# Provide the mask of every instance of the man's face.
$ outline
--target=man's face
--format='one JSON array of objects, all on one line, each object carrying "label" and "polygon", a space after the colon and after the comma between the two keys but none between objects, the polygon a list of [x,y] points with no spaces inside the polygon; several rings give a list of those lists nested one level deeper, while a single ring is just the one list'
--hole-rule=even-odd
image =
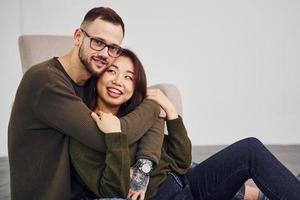
[{"label": "man's face", "polygon": [[107,45],[103,50],[98,51],[91,48],[91,38],[96,39],[103,42],[108,45],[116,46],[120,46],[123,39],[123,33],[121,25],[115,25],[100,19],[96,19],[96,20],[90,23],[84,31],[81,31],[81,36],[82,38],[81,43],[79,46],[79,50],[78,55],[80,60],[86,69],[91,75],[98,76],[116,59],[109,55],[108,49]]}]

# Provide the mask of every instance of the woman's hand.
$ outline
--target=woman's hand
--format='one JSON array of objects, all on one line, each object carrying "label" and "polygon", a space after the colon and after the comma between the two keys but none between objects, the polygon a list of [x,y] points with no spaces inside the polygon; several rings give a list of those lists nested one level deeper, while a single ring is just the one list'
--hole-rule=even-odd
[{"label": "woman's hand", "polygon": [[96,114],[94,111],[91,115],[92,117],[96,123],[99,129],[104,133],[110,133],[117,132],[121,132],[121,127],[119,118],[110,113],[105,113],[101,111],[100,111]]},{"label": "woman's hand", "polygon": [[153,100],[159,104],[166,113],[167,117],[167,119],[171,120],[174,119],[178,118],[178,114],[176,110],[174,105],[173,104],[160,89],[148,89],[147,92],[147,99],[149,99]]}]

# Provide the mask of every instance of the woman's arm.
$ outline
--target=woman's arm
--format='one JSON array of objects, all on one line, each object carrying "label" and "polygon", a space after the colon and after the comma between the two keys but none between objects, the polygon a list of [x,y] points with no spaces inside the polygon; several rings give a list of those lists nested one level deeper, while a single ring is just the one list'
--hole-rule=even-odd
[{"label": "woman's arm", "polygon": [[166,151],[174,160],[178,166],[179,167],[183,169],[186,169],[190,167],[192,158],[191,155],[191,142],[189,138],[181,117],[179,116],[178,118],[171,120],[167,120],[167,124],[168,134],[166,137],[166,141],[165,146]]},{"label": "woman's arm", "polygon": [[160,89],[148,89],[147,92],[147,99],[150,99],[156,102],[160,105],[162,110],[161,109],[160,115],[161,117],[165,117],[169,120],[175,119],[178,118],[178,113],[174,105],[166,96]]},{"label": "woman's arm", "polygon": [[180,168],[188,168],[191,163],[191,143],[181,117],[178,114],[176,109],[174,105],[164,94],[161,90],[157,89],[149,89],[147,92],[147,98],[156,101],[161,107],[165,112],[167,120],[167,125],[168,135],[166,136],[166,140],[165,147],[167,152],[175,161]]}]

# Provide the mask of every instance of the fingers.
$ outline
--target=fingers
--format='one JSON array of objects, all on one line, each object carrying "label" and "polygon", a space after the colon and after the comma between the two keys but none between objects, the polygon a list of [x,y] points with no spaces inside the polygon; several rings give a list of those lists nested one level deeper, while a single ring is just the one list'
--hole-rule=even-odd
[{"label": "fingers", "polygon": [[130,188],[127,198],[131,200],[133,200],[132,196],[133,198],[133,196],[136,192],[131,190]]},{"label": "fingers", "polygon": [[158,94],[162,91],[159,89],[147,89],[147,96],[159,95]]},{"label": "fingers", "polygon": [[129,198],[131,200],[144,200],[145,194],[145,192],[141,192],[131,191],[130,189],[130,191],[127,198]]},{"label": "fingers", "polygon": [[[111,113],[106,113],[102,111],[94,111],[96,112],[92,112],[92,114],[90,115],[92,115],[96,114],[99,119],[102,120],[100,119],[107,117],[105,116],[110,116],[114,115]],[[95,115],[94,117],[96,117]]]},{"label": "fingers", "polygon": [[159,117],[164,118],[168,117],[167,116],[166,111],[161,108],[160,111]]},{"label": "fingers", "polygon": [[167,96],[159,89],[148,89],[147,92],[147,98],[154,99],[158,100],[161,99],[167,98]]},{"label": "fingers", "polygon": [[157,99],[158,97],[158,89],[148,89],[147,92],[147,97],[145,98],[156,101],[159,99]]},{"label": "fingers", "polygon": [[133,194],[132,190],[130,188],[127,198],[130,199],[131,199],[131,197]]},{"label": "fingers", "polygon": [[99,117],[94,111],[93,113],[92,111],[91,116],[96,123],[100,121]]},{"label": "fingers", "polygon": [[145,192],[141,192],[140,196],[140,200],[144,200],[145,198]]},{"label": "fingers", "polygon": [[155,101],[156,100],[155,97],[151,96],[147,96],[146,99],[149,99]]},{"label": "fingers", "polygon": [[140,193],[137,192],[133,193],[133,195],[131,197],[132,200],[138,200],[139,194]]}]

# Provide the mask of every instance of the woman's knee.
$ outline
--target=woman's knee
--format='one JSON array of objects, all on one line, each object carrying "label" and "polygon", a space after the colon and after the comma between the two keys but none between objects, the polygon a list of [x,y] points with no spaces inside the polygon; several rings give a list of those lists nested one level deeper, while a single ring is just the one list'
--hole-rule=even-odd
[{"label": "woman's knee", "polygon": [[257,138],[255,137],[249,137],[242,140],[245,141],[248,145],[255,146],[260,146],[264,144]]},{"label": "woman's knee", "polygon": [[246,146],[248,150],[250,150],[251,153],[260,153],[260,152],[265,150],[265,146],[264,145],[258,138],[253,137],[249,137],[242,140],[242,141]]},{"label": "woman's knee", "polygon": [[252,154],[254,152],[259,151],[264,148],[264,146],[262,142],[258,139],[254,137],[250,137],[243,139],[236,142],[234,146],[239,149],[235,151],[239,151],[242,154],[248,154],[248,153]]}]

